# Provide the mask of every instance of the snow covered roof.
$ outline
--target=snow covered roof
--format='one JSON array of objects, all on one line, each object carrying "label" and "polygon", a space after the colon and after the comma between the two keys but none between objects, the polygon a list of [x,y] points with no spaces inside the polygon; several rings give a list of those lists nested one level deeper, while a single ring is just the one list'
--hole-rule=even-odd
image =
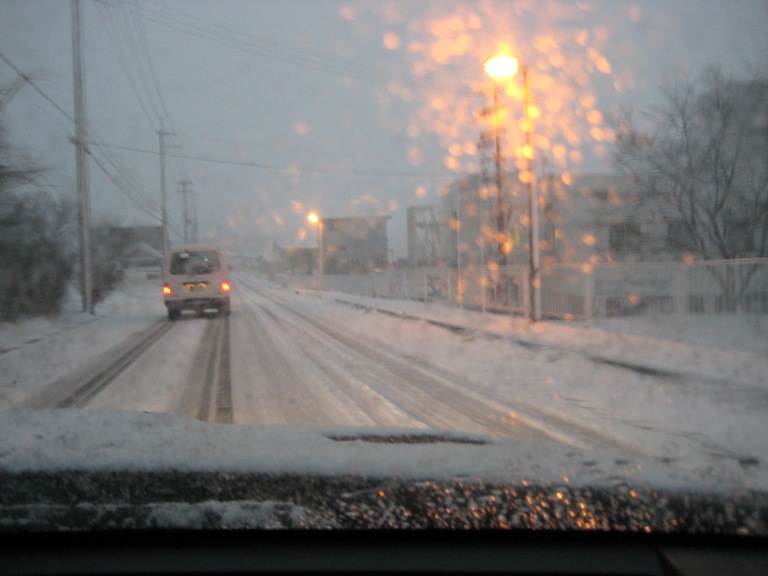
[{"label": "snow covered roof", "polygon": [[162,259],[163,256],[161,252],[153,248],[145,242],[137,242],[130,245],[123,251],[122,256],[124,260],[153,258]]}]

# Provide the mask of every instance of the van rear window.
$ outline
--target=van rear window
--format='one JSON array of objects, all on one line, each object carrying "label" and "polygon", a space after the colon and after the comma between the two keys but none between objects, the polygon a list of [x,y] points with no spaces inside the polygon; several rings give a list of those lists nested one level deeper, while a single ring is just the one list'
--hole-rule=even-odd
[{"label": "van rear window", "polygon": [[218,271],[220,266],[218,253],[212,250],[210,251],[186,251],[174,253],[171,258],[170,271],[171,275],[209,274]]}]

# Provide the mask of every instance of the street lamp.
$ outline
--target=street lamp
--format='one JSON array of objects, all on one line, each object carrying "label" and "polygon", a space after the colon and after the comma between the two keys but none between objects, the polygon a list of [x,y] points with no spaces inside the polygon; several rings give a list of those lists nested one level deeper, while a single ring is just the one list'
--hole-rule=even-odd
[{"label": "street lamp", "polygon": [[312,212],[307,215],[307,220],[312,224],[317,226],[317,230],[318,248],[319,256],[318,260],[319,264],[320,282],[320,290],[324,290],[324,265],[323,242],[323,226],[322,219],[314,212]]},{"label": "street lamp", "polygon": [[488,59],[484,64],[484,69],[487,75],[493,79],[493,112],[494,118],[493,125],[495,149],[494,157],[495,165],[497,208],[496,219],[498,254],[498,262],[499,266],[507,265],[507,253],[508,245],[505,201],[503,191],[503,168],[501,140],[501,130],[499,116],[499,87],[501,82],[516,75],[518,64],[516,59],[503,55]]},{"label": "street lamp", "polygon": [[[539,275],[540,270],[538,236],[539,238],[538,203],[535,190],[532,184],[533,176],[533,154],[530,111],[530,95],[528,79],[528,67],[519,65],[518,59],[504,55],[499,55],[486,60],[484,64],[484,71],[495,81],[494,98],[495,110],[498,106],[498,82],[514,77],[518,71],[522,71],[524,87],[524,118],[525,140],[524,153],[527,163],[526,185],[529,204],[529,213],[530,291],[531,300],[530,319],[535,322],[541,319],[541,285]],[[496,154],[499,201],[502,201],[500,167],[500,145],[497,126]],[[499,204],[499,211],[504,204]]]},{"label": "street lamp", "polygon": [[504,80],[515,76],[519,68],[519,63],[517,59],[506,55],[499,55],[485,60],[484,67],[486,74],[495,80]]}]

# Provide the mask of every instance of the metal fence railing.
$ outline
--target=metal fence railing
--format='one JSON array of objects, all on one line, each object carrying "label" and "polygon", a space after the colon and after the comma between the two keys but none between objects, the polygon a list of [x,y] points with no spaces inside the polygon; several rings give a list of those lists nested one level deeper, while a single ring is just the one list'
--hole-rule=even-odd
[{"label": "metal fence railing", "polygon": [[[640,313],[709,314],[739,312],[768,315],[768,259],[744,259],[729,261],[707,261],[686,263],[554,264],[541,270],[541,307],[543,316],[567,318],[585,318],[635,315]],[[406,299],[444,303],[473,309],[525,314],[530,306],[529,270],[527,266],[507,266],[492,270],[444,268],[396,269],[366,274],[285,278],[293,286],[352,293],[370,297]]]}]

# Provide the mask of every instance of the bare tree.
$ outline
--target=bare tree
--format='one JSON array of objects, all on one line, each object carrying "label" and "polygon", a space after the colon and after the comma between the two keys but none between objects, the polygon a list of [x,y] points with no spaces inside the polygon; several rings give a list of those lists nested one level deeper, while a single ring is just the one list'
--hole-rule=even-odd
[{"label": "bare tree", "polygon": [[[36,178],[42,171],[20,159],[18,153],[6,143],[5,135],[0,124],[0,322],[16,320],[21,317],[54,314],[60,309],[68,288],[73,268],[69,238],[69,223],[72,219],[72,207],[66,203],[41,192],[36,185]],[[0,120],[2,120],[3,104],[9,101],[10,88],[0,88]]]},{"label": "bare tree", "polygon": [[665,105],[641,117],[644,128],[639,127],[637,115],[628,114],[618,121],[614,163],[619,170],[631,175],[642,191],[642,207],[651,208],[665,220],[670,231],[677,238],[668,249],[681,248],[704,259],[730,259],[765,256],[768,248],[768,79],[742,81],[723,75],[718,69],[710,69],[697,81],[683,81],[664,90]]}]

